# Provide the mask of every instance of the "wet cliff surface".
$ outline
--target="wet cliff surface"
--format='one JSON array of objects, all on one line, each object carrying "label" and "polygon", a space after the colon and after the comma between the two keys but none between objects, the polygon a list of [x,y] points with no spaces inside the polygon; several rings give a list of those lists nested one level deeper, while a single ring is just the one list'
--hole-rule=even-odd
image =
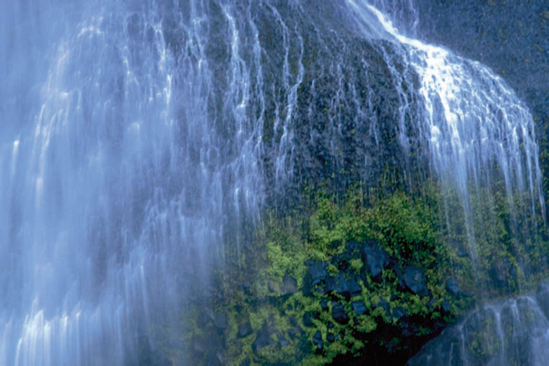
[{"label": "wet cliff surface", "polygon": [[446,46],[465,57],[479,61],[487,65],[504,78],[517,93],[528,105],[535,119],[544,163],[545,189],[549,188],[548,182],[549,169],[547,152],[549,148],[548,136],[549,132],[549,2],[542,0],[518,1],[491,0],[483,1],[431,1],[417,0],[415,4],[420,21],[415,29],[422,39]]},{"label": "wet cliff surface", "polygon": [[547,161],[537,145],[544,122],[545,12],[541,3],[511,5],[490,1],[485,4],[395,1],[229,0],[132,1],[22,2],[2,1],[0,21],[0,251],[0,364],[22,365],[249,364],[403,363],[456,318],[492,299],[515,296],[535,287],[547,269],[544,198],[540,169]]}]

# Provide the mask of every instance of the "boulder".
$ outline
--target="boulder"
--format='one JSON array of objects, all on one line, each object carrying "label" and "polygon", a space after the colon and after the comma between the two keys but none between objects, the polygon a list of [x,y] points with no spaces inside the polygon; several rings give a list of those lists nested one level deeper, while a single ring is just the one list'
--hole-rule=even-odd
[{"label": "boulder", "polygon": [[452,295],[456,297],[457,297],[461,294],[461,290],[459,285],[457,279],[452,277],[447,280],[445,286],[446,290]]},{"label": "boulder", "polygon": [[252,345],[252,349],[255,353],[266,347],[272,346],[273,345],[273,341],[271,337],[271,332],[270,328],[266,325],[264,325],[256,334],[256,338]]},{"label": "boulder", "polygon": [[310,312],[306,312],[303,317],[303,325],[307,327],[311,327],[315,325],[314,324],[313,319],[318,319],[318,314],[316,313]]},{"label": "boulder", "polygon": [[227,324],[227,315],[224,313],[216,313],[213,318],[213,322],[216,328],[220,330],[224,330],[226,328]]},{"label": "boulder", "polygon": [[320,332],[321,331],[317,331],[313,337],[313,343],[315,346],[317,350],[322,350],[323,346],[322,336]]},{"label": "boulder", "polygon": [[363,244],[361,251],[361,255],[364,265],[363,270],[374,279],[379,280],[381,279],[381,274],[383,269],[388,268],[390,262],[390,258],[388,254],[385,250],[381,248],[377,242],[373,240],[370,240]]},{"label": "boulder", "polygon": [[351,297],[360,295],[362,293],[362,289],[358,282],[356,280],[352,279],[348,280],[347,281],[347,288]]},{"label": "boulder", "polygon": [[416,266],[407,266],[404,270],[404,282],[407,289],[411,291],[411,292],[420,296],[428,296],[429,292],[426,285],[426,279],[424,271],[420,268]]},{"label": "boulder", "polygon": [[280,287],[280,292],[283,296],[287,295],[291,295],[297,293],[298,289],[296,280],[287,274],[284,277],[284,278]]},{"label": "boulder", "polygon": [[328,274],[326,269],[327,265],[326,263],[319,261],[314,261],[310,260],[305,263],[308,267],[304,279],[303,287],[303,291],[306,296],[310,296],[315,286],[322,284],[325,281]]},{"label": "boulder", "polygon": [[332,316],[334,320],[341,324],[345,324],[347,323],[349,319],[347,315],[344,307],[341,303],[334,301],[332,301]]},{"label": "boulder", "polygon": [[238,332],[237,334],[239,338],[243,338],[251,334],[252,334],[253,330],[251,326],[250,322],[246,322],[241,324],[238,326]]},{"label": "boulder", "polygon": [[325,289],[325,294],[333,292],[339,294],[348,298],[350,294],[347,286],[347,282],[344,277],[343,272],[338,275],[333,277],[329,277],[326,282]]},{"label": "boulder", "polygon": [[365,313],[366,311],[366,307],[363,301],[356,301],[351,304],[352,306],[352,308],[356,315],[359,316]]}]

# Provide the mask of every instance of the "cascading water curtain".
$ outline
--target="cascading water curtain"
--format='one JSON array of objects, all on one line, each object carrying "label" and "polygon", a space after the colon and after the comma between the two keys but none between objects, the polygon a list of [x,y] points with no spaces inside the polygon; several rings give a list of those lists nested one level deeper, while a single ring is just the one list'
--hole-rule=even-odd
[{"label": "cascading water curtain", "polygon": [[[356,14],[358,27],[370,27],[372,13],[385,32],[383,36],[390,44],[381,46],[392,51],[387,55],[388,65],[402,59],[409,68],[403,71],[392,68],[393,77],[404,85],[414,84],[418,78],[413,103],[401,96],[401,113],[408,114],[415,110],[415,127],[409,130],[403,122],[399,126],[399,142],[406,147],[413,139],[419,139],[434,174],[438,177],[442,190],[441,204],[444,214],[441,219],[449,242],[466,247],[473,264],[472,272],[482,272],[474,280],[485,284],[488,292],[506,287],[517,288],[531,272],[540,266],[540,262],[529,263],[529,257],[535,257],[542,250],[537,233],[545,218],[545,210],[537,145],[533,118],[527,108],[503,80],[482,64],[458,57],[448,50],[407,37],[394,27],[389,17],[365,1],[348,0],[349,9]],[[499,272],[509,270],[513,265],[515,274],[510,282],[499,274],[486,278],[486,271]],[[486,268],[486,257],[498,257],[492,268]],[[518,258],[518,263],[508,263],[507,255]],[[405,91],[401,88],[399,94],[405,96]],[[498,249],[493,245],[502,245]]]},{"label": "cascading water curtain", "polygon": [[[210,264],[223,262],[223,243],[239,236],[226,228],[232,221],[254,220],[262,197],[261,164],[258,160],[262,139],[262,108],[251,111],[250,98],[260,98],[261,68],[257,40],[242,41],[240,12],[230,3],[222,4],[187,0],[179,5],[168,1],[93,1],[66,3],[44,1],[28,3],[11,1],[2,3],[1,77],[2,81],[0,169],[1,173],[0,214],[0,365],[123,365],[149,359],[159,350],[150,340],[152,334],[160,334],[175,349],[180,346],[179,333],[170,333],[186,302],[209,291]],[[254,50],[248,65],[240,58],[245,45]],[[229,46],[221,51],[218,41]]]},{"label": "cascading water curtain", "polygon": [[[448,238],[465,244],[475,264],[492,254],[479,227],[499,224],[478,216],[504,208],[508,230],[505,249],[521,260],[510,264],[524,276],[529,264],[521,247],[537,244],[528,234],[544,214],[537,149],[531,115],[503,81],[482,65],[457,57],[449,51],[403,36],[381,12],[365,1],[148,0],[30,1],[4,0],[0,5],[0,313],[0,364],[25,366],[60,365],[128,365],[159,362],[184,363],[181,313],[215,295],[224,271],[240,271],[241,260],[253,252],[254,230],[265,207],[291,208],[307,183],[328,181],[340,191],[357,181],[374,182],[389,165],[412,182],[417,161],[425,161],[443,188],[441,203]],[[392,13],[414,36],[418,21],[411,1],[374,1],[379,8]],[[203,304],[210,320],[224,326],[224,318]],[[502,256],[495,269],[505,268]]]}]

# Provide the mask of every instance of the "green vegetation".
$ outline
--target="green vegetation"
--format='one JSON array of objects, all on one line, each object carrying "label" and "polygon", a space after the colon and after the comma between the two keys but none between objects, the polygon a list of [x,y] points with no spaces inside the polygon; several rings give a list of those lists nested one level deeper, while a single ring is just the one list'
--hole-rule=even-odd
[{"label": "green vegetation", "polygon": [[[203,364],[212,354],[230,365],[261,364],[325,364],[367,354],[383,359],[405,359],[410,356],[409,344],[422,344],[434,336],[486,295],[497,297],[530,289],[545,272],[542,240],[530,234],[540,229],[541,219],[530,212],[532,208],[521,206],[522,199],[517,193],[512,203],[501,186],[492,196],[482,189],[473,193],[468,202],[476,216],[467,218],[463,208],[463,199],[452,189],[441,191],[436,183],[432,183],[413,193],[397,190],[391,192],[355,185],[342,196],[327,193],[325,189],[306,189],[301,207],[284,216],[270,210],[265,213],[261,224],[250,233],[252,243],[246,253],[234,259],[234,265],[219,271],[217,291],[209,306],[197,305],[183,314],[185,334],[181,338],[187,349],[184,356],[194,363]],[[469,344],[472,350],[487,357],[492,353],[489,342]],[[206,350],[201,344],[214,341],[220,345]],[[227,325],[220,325],[212,314],[221,314]],[[206,325],[197,323],[201,312],[206,314]]]}]

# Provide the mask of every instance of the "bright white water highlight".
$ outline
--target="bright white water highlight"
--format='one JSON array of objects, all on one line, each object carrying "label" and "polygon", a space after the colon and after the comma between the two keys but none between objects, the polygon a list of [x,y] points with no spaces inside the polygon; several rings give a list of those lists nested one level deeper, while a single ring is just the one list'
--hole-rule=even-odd
[{"label": "bright white water highlight", "polygon": [[[490,186],[499,174],[503,177],[508,204],[512,215],[515,211],[515,196],[526,191],[534,220],[536,216],[536,206],[541,207],[542,217],[545,218],[545,212],[537,145],[535,137],[533,118],[528,110],[504,81],[480,63],[463,59],[440,47],[429,45],[402,35],[384,14],[364,1],[348,0],[349,7],[355,12],[359,26],[370,23],[373,13],[386,32],[385,38],[398,45],[407,64],[411,65],[419,77],[420,83],[418,91],[421,97],[417,113],[420,140],[428,143],[430,163],[446,189],[450,188],[458,192],[465,217],[467,235],[471,254],[475,259],[477,250],[473,225],[474,216],[471,199],[472,192],[479,193],[482,187]],[[400,143],[407,144],[412,137],[404,124],[400,125]],[[395,75],[396,80],[407,79],[406,74]],[[403,111],[415,107],[405,105]],[[494,171],[493,162],[497,162],[497,171]],[[407,83],[413,83],[410,78]],[[447,211],[447,216],[453,215]]]}]

